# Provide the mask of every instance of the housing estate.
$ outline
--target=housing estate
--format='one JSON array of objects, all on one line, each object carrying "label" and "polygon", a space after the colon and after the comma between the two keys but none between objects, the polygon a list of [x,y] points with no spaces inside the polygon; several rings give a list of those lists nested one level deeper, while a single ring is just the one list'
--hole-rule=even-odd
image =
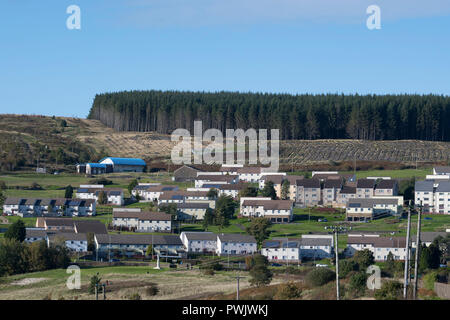
[{"label": "housing estate", "polygon": [[15,198],[9,197],[5,199],[3,207],[3,213],[9,215],[15,215],[23,217],[42,216],[90,216],[96,214],[96,204],[94,200],[88,199],[76,199],[54,198]]},{"label": "housing estate", "polygon": [[179,190],[179,186],[169,185],[165,185],[150,183],[139,183],[132,191],[132,195],[136,198],[138,194],[140,198],[139,201],[144,202],[154,201],[158,201],[161,194],[165,192],[171,191],[175,191]]},{"label": "housing estate", "polygon": [[131,209],[113,208],[113,216],[112,223],[113,227],[128,230],[139,232],[171,232],[172,228],[172,220],[171,215],[167,214],[163,212],[144,212],[139,209]]},{"label": "housing estate", "polygon": [[271,222],[276,223],[287,223],[293,220],[293,201],[289,200],[272,200],[269,198],[252,198],[248,197],[248,198],[241,199],[240,216],[252,218],[255,217],[264,217],[270,219]]},{"label": "housing estate", "polygon": [[105,188],[104,185],[81,185],[76,191],[76,198],[83,199],[92,199],[98,202],[99,197],[102,192],[106,199],[107,204],[118,205],[124,205],[124,194],[122,188]]},{"label": "housing estate", "polygon": [[424,213],[429,213],[450,214],[450,181],[444,180],[425,180],[423,181],[416,181],[415,186],[415,205],[417,206],[422,205]]}]

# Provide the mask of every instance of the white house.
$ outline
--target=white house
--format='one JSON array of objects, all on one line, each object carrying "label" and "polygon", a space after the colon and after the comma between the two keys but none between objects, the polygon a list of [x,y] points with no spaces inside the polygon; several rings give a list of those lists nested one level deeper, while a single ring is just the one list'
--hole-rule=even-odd
[{"label": "white house", "polygon": [[398,214],[401,209],[396,198],[364,198],[362,199],[356,198],[348,200],[346,208],[346,217],[347,221],[366,221],[374,219],[387,214],[394,215]]},{"label": "white house", "polygon": [[261,250],[261,254],[267,257],[268,261],[291,262],[296,262],[300,261],[300,239],[280,239],[267,240],[263,242]]},{"label": "white house", "polygon": [[171,191],[175,191],[179,190],[179,186],[171,185],[151,184],[142,183],[138,185],[132,190],[132,194],[135,198],[138,194],[140,197],[140,201],[144,202],[153,201],[158,201],[161,194],[165,192]]},{"label": "white house", "polygon": [[195,180],[195,187],[198,188],[202,187],[206,184],[211,185],[234,184],[238,183],[239,181],[239,176],[237,175],[223,175],[219,173],[218,174],[214,174],[208,173],[209,174],[200,173]]},{"label": "white house", "polygon": [[208,203],[204,202],[187,202],[185,203],[177,203],[177,211],[178,219],[181,220],[203,220],[205,214],[207,210],[210,206]]},{"label": "white house", "polygon": [[126,229],[133,230],[139,232],[170,232],[172,228],[171,220],[172,220],[170,215],[162,212],[147,212],[120,210],[113,210],[113,220],[112,222],[114,227],[125,227]]},{"label": "white house", "polygon": [[423,205],[423,213],[450,214],[450,181],[444,180],[427,180],[423,181],[417,181],[415,184],[415,206]]},{"label": "white house", "polygon": [[108,205],[109,204],[116,205],[124,205],[124,194],[122,188],[106,188],[102,185],[81,185],[76,191],[76,198],[83,199],[92,199],[98,202],[99,196],[102,191],[106,195]]},{"label": "white house", "polygon": [[169,192],[164,192],[159,198],[158,204],[177,203],[183,203],[188,201],[189,200],[209,200],[208,195],[207,197],[208,192],[206,191],[167,191]]},{"label": "white house", "polygon": [[26,236],[24,241],[28,243],[33,243],[31,242],[46,240],[47,236],[47,232],[44,229],[40,228],[26,228]]},{"label": "white house", "polygon": [[433,175],[450,175],[450,166],[438,166],[433,168]]},{"label": "white house", "polygon": [[12,198],[8,197],[5,201],[3,207],[3,213],[9,215],[17,215],[22,217],[43,216],[59,216],[63,215],[68,216],[91,216],[96,214],[96,205],[94,200],[88,199],[63,199],[65,198],[49,199],[23,198]]},{"label": "white house", "polygon": [[217,246],[217,235],[211,232],[183,232],[180,234],[180,238],[187,252],[200,253],[212,253],[216,252]]},{"label": "white house", "polygon": [[217,235],[217,245],[216,252],[219,256],[224,255],[237,255],[252,254],[257,251],[257,243],[254,237],[252,236],[240,234],[222,234]]},{"label": "white house", "polygon": [[53,234],[48,234],[47,239],[47,245],[50,246],[58,239],[60,239],[65,242],[66,247],[70,250],[72,251],[81,252],[87,252],[88,250],[88,243],[86,234],[76,233],[55,233]]},{"label": "white house", "polygon": [[271,220],[271,222],[278,223],[287,223],[293,220],[293,201],[289,200],[275,200],[267,199],[255,198],[251,200],[247,198],[245,200],[241,201],[240,216],[247,217],[265,217]]},{"label": "white house", "polygon": [[356,236],[352,236],[347,238],[347,247],[344,253],[348,256],[352,256],[358,251],[367,249],[367,250],[371,251],[376,261],[386,261],[388,255],[391,252],[393,256],[394,260],[405,260],[406,254],[406,241],[405,237],[388,237],[366,236],[360,237]]}]

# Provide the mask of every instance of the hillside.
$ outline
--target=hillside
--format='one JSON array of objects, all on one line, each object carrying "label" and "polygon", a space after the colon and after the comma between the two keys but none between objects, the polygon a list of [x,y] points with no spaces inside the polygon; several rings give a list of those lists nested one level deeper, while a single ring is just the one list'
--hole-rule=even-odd
[{"label": "hillside", "polygon": [[[79,162],[96,161],[105,156],[141,157],[149,161],[169,160],[171,149],[176,144],[170,141],[170,136],[153,132],[120,132],[106,126],[97,120],[70,118],[35,116],[0,115],[0,169],[6,170],[35,168],[39,157],[40,165],[61,170]],[[280,142],[280,162],[287,169],[304,170],[305,166],[314,165],[320,169],[331,167],[337,170],[353,170],[353,161],[358,160],[357,166],[364,169],[377,168],[397,168],[401,165],[414,166],[417,160],[419,164],[430,163],[440,163],[445,164],[450,161],[450,142],[435,142],[408,140],[402,141],[327,140],[326,140],[288,140]],[[61,126],[64,119],[66,126]]]},{"label": "hillside", "polygon": [[407,140],[450,141],[450,97],[433,95],[349,95],[327,94],[316,95],[306,94],[297,95],[283,94],[223,92],[152,91],[126,91],[96,95],[88,118],[99,120],[104,124],[119,131],[154,131],[165,134],[169,133],[178,128],[184,128],[193,133],[194,120],[201,120],[203,129],[216,128],[222,131],[227,128],[279,129],[280,139],[285,140],[348,139],[379,140]]}]

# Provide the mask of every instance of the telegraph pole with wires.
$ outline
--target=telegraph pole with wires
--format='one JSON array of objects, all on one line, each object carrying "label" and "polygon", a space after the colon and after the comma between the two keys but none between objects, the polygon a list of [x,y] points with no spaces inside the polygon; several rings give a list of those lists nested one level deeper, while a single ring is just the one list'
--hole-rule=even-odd
[{"label": "telegraph pole with wires", "polygon": [[420,246],[421,246],[420,242],[421,222],[422,206],[422,202],[421,200],[419,207],[418,213],[417,232],[416,240],[415,261],[414,280],[414,284],[413,299],[415,300],[417,299],[418,281],[418,263],[420,252]]},{"label": "telegraph pole with wires", "polygon": [[409,244],[410,236],[411,215],[411,208],[409,208],[408,211],[408,215],[407,234],[406,238],[405,255],[405,259],[404,280],[404,284],[403,297],[406,301],[407,297],[407,291],[409,283],[409,262],[410,242]]},{"label": "telegraph pole with wires", "polygon": [[240,288],[239,285],[240,279],[245,278],[244,276],[237,276],[233,277],[237,280],[237,289],[236,296],[236,300],[239,300],[239,292]]},{"label": "telegraph pole with wires", "polygon": [[339,230],[335,229],[335,244],[334,242],[335,249],[336,263],[335,261],[336,269],[336,299],[339,300],[340,300],[339,283],[339,266],[338,247],[338,231]]}]

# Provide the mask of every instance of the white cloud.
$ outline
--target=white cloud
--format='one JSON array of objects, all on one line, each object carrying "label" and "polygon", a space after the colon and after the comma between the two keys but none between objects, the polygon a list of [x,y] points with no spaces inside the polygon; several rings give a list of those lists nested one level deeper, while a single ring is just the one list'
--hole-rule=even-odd
[{"label": "white cloud", "polygon": [[367,6],[375,4],[381,7],[381,13],[383,21],[389,21],[407,18],[417,18],[450,15],[450,1],[445,0],[316,0],[127,0],[126,8],[123,12],[123,17],[130,23],[134,23],[144,26],[200,26],[223,25],[250,24],[273,22],[278,23],[297,21],[324,23],[365,23]]}]

